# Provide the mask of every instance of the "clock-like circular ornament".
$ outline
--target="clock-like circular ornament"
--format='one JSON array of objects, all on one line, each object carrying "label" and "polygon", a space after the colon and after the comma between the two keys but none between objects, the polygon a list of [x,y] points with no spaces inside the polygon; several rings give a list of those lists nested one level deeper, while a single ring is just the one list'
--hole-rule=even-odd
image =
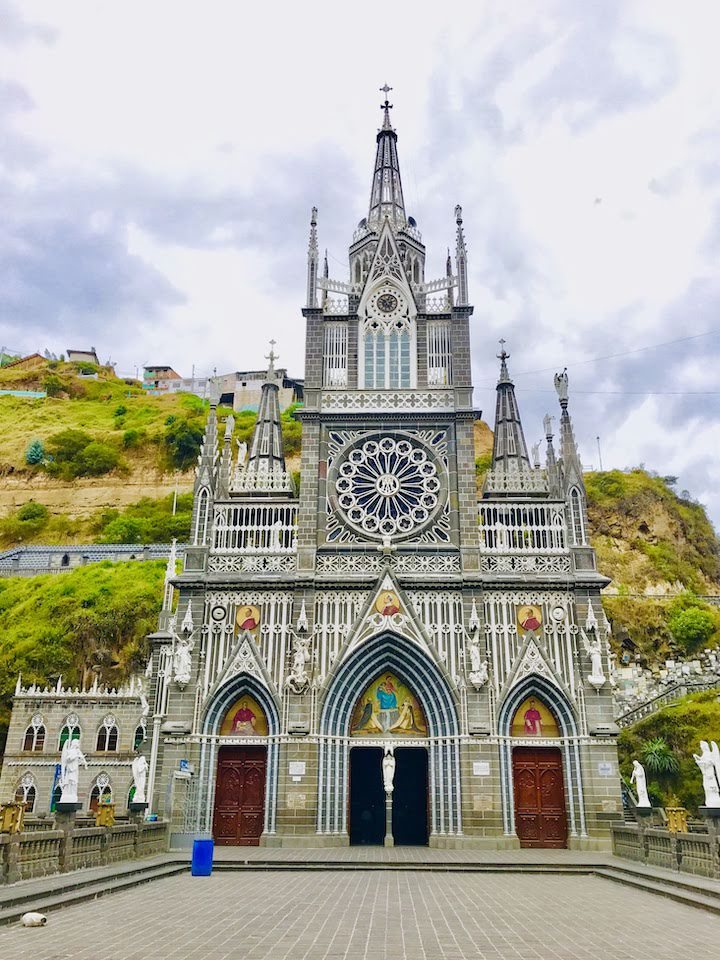
[{"label": "clock-like circular ornament", "polygon": [[381,287],[372,294],[368,302],[368,314],[386,322],[396,320],[407,316],[408,308],[406,299],[402,292],[396,287],[386,284]]},{"label": "clock-like circular ornament", "polygon": [[331,478],[331,487],[334,491],[338,510],[348,524],[363,535],[378,539],[389,537],[406,537],[415,533],[434,519],[442,507],[443,499],[442,468],[427,448],[404,436],[381,436],[371,438],[352,448],[338,464]]}]

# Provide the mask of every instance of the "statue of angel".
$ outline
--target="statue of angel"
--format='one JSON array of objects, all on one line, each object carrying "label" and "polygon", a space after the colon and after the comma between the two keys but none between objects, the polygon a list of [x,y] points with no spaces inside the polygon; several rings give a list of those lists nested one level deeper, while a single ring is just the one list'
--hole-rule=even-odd
[{"label": "statue of angel", "polygon": [[309,650],[311,637],[302,633],[296,633],[292,631],[293,642],[291,671],[286,682],[287,686],[295,693],[300,694],[306,690],[310,681],[305,665],[310,661],[311,657]]},{"label": "statue of angel", "polygon": [[81,750],[79,739],[70,739],[64,743],[61,756],[61,767],[59,783],[61,791],[60,803],[78,803],[79,767],[81,762],[87,770],[88,765],[87,761]]},{"label": "statue of angel", "polygon": [[194,641],[190,638],[181,637],[175,634],[175,646],[173,654],[173,678],[175,682],[182,686],[186,685],[190,681],[192,666],[192,651],[194,647]]},{"label": "statue of angel", "polygon": [[146,787],[147,775],[149,767],[146,757],[142,754],[135,757],[132,762],[131,766],[133,777],[133,783],[135,787],[135,792],[133,796],[133,802],[139,804],[145,803],[146,799],[145,795]]},{"label": "statue of angel", "polygon": [[580,632],[584,647],[591,661],[591,670],[587,679],[590,684],[597,689],[601,687],[605,684],[606,680],[603,670],[602,661],[602,652],[600,640],[597,636],[595,631],[592,631],[589,637],[583,629]]},{"label": "statue of angel", "polygon": [[470,668],[468,672],[468,679],[475,689],[479,689],[484,686],[488,679],[488,666],[487,661],[483,660],[480,646],[479,631],[480,633],[479,622],[473,622],[470,633],[466,633],[466,649],[468,653],[470,662]]},{"label": "statue of angel", "polygon": [[717,758],[717,744],[712,752],[708,742],[704,740],[700,742],[701,755],[693,754],[696,763],[701,770],[705,797],[705,807],[716,808],[720,807],[720,786],[716,772],[715,762]]}]

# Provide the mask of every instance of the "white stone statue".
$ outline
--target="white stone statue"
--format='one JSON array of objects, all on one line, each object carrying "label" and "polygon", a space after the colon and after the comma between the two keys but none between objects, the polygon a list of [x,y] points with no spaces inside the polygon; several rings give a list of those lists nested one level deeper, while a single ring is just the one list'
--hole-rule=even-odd
[{"label": "white stone statue", "polygon": [[716,777],[720,785],[720,749],[715,741],[710,741],[710,754],[713,759],[713,761]]},{"label": "white stone statue", "polygon": [[396,762],[394,756],[394,748],[391,746],[385,746],[384,750],[384,754],[382,762],[383,784],[385,792],[388,796],[392,794],[394,788],[393,785]]},{"label": "white stone statue", "polygon": [[133,759],[131,767],[132,767],[133,781],[135,788],[135,792],[133,796],[133,803],[141,804],[146,802],[145,792],[146,788],[147,775],[149,767],[146,757],[143,755],[138,755]]},{"label": "white stone statue", "polygon": [[192,662],[191,654],[195,642],[176,635],[176,643],[173,655],[173,679],[182,686],[186,685],[189,681],[191,676]]},{"label": "white stone statue", "polygon": [[651,805],[647,790],[646,777],[644,768],[638,760],[633,760],[633,769],[630,782],[635,784],[637,795],[637,806],[647,808],[651,807]]},{"label": "white stone statue", "polygon": [[720,808],[720,784],[716,773],[715,762],[715,756],[707,741],[700,741],[701,755],[693,754],[695,761],[702,773],[704,794],[705,794],[705,806],[711,808]]},{"label": "white stone statue", "polygon": [[567,368],[565,368],[562,373],[555,374],[554,381],[555,386],[558,396],[561,401],[567,401],[568,397],[568,381]]},{"label": "white stone statue", "polygon": [[311,637],[293,632],[292,664],[290,674],[287,679],[286,684],[293,692],[299,694],[304,692],[310,682],[305,665],[311,660],[309,649]]},{"label": "white stone statue", "polygon": [[78,803],[79,766],[81,762],[87,770],[88,765],[85,757],[81,750],[79,739],[71,739],[66,741],[63,747],[61,757],[61,767],[59,784],[61,788],[60,803]]},{"label": "white stone statue", "polygon": [[587,678],[588,682],[594,687],[598,689],[604,685],[606,680],[603,670],[602,661],[602,651],[600,641],[594,631],[588,636],[583,630],[581,633],[585,649],[591,660],[591,671]]},{"label": "white stone statue", "polygon": [[483,686],[487,682],[488,676],[488,667],[487,662],[482,660],[478,634],[476,629],[469,638],[467,646],[470,662],[470,670],[468,674],[468,678],[471,684],[477,689]]},{"label": "white stone statue", "polygon": [[237,463],[239,468],[244,468],[247,457],[248,446],[246,442],[242,442],[238,441],[238,450]]}]

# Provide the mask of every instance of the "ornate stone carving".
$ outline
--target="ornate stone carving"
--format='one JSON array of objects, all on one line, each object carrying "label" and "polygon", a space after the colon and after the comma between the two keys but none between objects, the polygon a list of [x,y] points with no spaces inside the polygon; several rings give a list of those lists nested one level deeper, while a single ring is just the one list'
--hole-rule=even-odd
[{"label": "ornate stone carving", "polygon": [[323,391],[321,399],[321,412],[348,411],[365,411],[370,412],[404,410],[418,411],[427,410],[449,412],[454,409],[454,394],[452,390],[430,390],[401,392],[385,391],[353,391],[349,392],[331,391]]}]

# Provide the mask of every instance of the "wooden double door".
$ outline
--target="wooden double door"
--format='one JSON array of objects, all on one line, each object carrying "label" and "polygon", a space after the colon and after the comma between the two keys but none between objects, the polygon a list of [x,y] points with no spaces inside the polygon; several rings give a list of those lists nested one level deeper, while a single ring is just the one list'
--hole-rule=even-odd
[{"label": "wooden double door", "polygon": [[267,752],[264,746],[248,746],[244,747],[222,747],[219,751],[214,809],[213,836],[218,845],[258,845],[263,830]]},{"label": "wooden double door", "polygon": [[516,831],[522,847],[564,848],[567,844],[567,822],[561,750],[553,748],[516,747],[513,751],[513,776]]}]

